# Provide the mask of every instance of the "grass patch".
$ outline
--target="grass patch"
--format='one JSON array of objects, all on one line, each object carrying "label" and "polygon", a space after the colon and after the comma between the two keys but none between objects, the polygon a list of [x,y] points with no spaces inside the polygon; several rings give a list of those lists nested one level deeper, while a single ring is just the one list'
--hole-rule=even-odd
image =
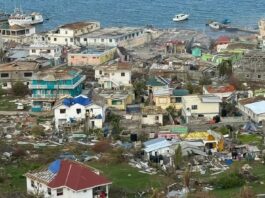
[{"label": "grass patch", "polygon": [[253,134],[246,134],[242,135],[238,135],[238,141],[239,139],[241,143],[244,144],[256,143],[260,143],[262,139],[263,138],[259,135]]},{"label": "grass patch", "polygon": [[125,163],[119,164],[110,164],[99,162],[90,162],[89,165],[93,167],[102,171],[106,177],[110,179],[113,183],[112,187],[116,187],[124,190],[130,193],[134,193],[146,190],[152,188],[150,187],[159,188],[164,188],[168,183],[170,179],[165,177],[165,176],[156,175],[152,175],[140,173],[138,169],[134,168],[129,165]]},{"label": "grass patch", "polygon": [[3,180],[4,181],[0,183],[0,192],[25,192],[26,190],[26,179],[23,175],[30,170],[33,170],[40,167],[40,164],[36,163],[28,162],[23,162],[21,163],[12,164],[4,165],[4,167],[2,163],[1,168],[1,173]]},{"label": "grass patch", "polygon": [[13,99],[6,97],[2,97],[4,98],[0,98],[0,111],[16,111],[17,109],[17,105],[14,103],[9,101]]}]

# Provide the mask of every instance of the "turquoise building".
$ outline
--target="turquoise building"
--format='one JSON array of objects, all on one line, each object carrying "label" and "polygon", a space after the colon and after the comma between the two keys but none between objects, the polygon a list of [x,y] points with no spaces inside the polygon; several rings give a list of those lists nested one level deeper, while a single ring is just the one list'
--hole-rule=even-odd
[{"label": "turquoise building", "polygon": [[44,71],[39,72],[33,76],[31,83],[29,87],[32,92],[32,112],[50,111],[56,101],[63,97],[67,97],[71,96],[74,97],[80,95],[82,91],[84,82],[86,77],[81,74],[82,70],[75,68],[66,68],[62,69],[51,69]]}]

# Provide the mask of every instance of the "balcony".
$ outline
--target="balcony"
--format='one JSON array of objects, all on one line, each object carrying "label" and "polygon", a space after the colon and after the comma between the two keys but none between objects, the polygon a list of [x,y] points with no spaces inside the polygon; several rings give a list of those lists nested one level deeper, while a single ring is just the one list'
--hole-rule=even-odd
[{"label": "balcony", "polygon": [[29,87],[29,89],[51,89],[49,90],[56,89],[54,90],[61,89],[74,89],[86,79],[86,76],[84,75],[73,85],[60,85],[56,84],[48,85],[34,85],[30,84]]}]

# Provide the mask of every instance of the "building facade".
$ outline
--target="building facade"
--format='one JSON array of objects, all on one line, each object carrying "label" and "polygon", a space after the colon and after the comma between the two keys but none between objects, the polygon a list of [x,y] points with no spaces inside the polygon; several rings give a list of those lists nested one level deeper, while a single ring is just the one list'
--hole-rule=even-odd
[{"label": "building facade", "polygon": [[32,92],[32,100],[33,102],[32,107],[32,111],[35,112],[46,111],[50,111],[56,101],[63,97],[71,96],[74,97],[80,95],[82,91],[83,87],[83,83],[87,76],[81,74],[82,71],[80,69],[68,67],[64,69],[50,69],[46,71],[40,72],[34,75],[32,79],[31,83],[29,87]]},{"label": "building facade", "polygon": [[77,38],[78,37],[84,34],[90,33],[96,30],[100,29],[100,23],[98,22],[85,21],[83,22],[79,22],[67,24],[60,26],[57,30],[47,33],[44,39],[45,40],[48,42],[52,44],[65,45],[69,46],[80,45],[80,43]]},{"label": "building facade", "polygon": [[46,198],[53,198],[57,197],[64,198],[109,198],[109,186],[111,185],[111,181],[100,175],[98,170],[89,167],[84,164],[69,160],[56,160],[47,167],[37,170],[32,171],[25,174],[26,180],[27,193],[32,194],[38,196],[42,195]]},{"label": "building facade", "polygon": [[112,65],[108,65],[100,66],[95,68],[95,79],[99,81],[97,82],[105,89],[119,88],[121,86],[127,86],[125,87],[131,86],[131,67],[129,64],[125,63],[119,63]]},{"label": "building facade", "polygon": [[60,127],[61,126],[68,123],[80,122],[82,121],[87,122],[87,128],[92,128],[90,129],[98,128],[102,128],[104,120],[105,115],[103,107],[100,106],[93,103],[88,97],[81,95],[74,98],[67,98],[63,99],[56,104],[54,108],[54,112],[55,126],[58,131]]},{"label": "building facade", "polygon": [[86,48],[86,49],[76,53],[69,53],[68,56],[68,65],[73,66],[95,66],[100,65],[114,59],[115,57],[116,52],[116,48],[115,47],[111,48],[99,47],[89,47],[91,48]]},{"label": "building facade", "polygon": [[0,79],[1,85],[3,89],[11,89],[13,84],[17,82],[22,82],[26,85],[29,85],[31,81],[33,76],[40,68],[41,67],[39,63],[35,61],[16,61],[10,63],[0,64]]}]

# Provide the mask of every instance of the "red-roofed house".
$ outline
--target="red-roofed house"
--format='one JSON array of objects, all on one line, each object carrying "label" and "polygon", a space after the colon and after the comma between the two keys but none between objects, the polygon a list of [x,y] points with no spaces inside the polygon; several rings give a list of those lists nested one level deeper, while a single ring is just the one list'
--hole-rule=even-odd
[{"label": "red-roofed house", "polygon": [[34,194],[43,194],[45,198],[52,198],[56,197],[65,198],[109,198],[109,186],[112,182],[100,175],[98,171],[81,163],[75,161],[65,160],[56,160],[47,167],[30,172],[25,174],[27,183],[27,192]]},{"label": "red-roofed house", "polygon": [[215,45],[216,43],[216,48],[217,52],[219,52],[227,48],[229,43],[230,43],[230,38],[226,36],[221,36],[216,40]]},{"label": "red-roofed house", "polygon": [[220,86],[210,86],[212,85],[207,86],[203,86],[203,94],[209,94],[214,95],[218,97],[223,100],[224,99],[225,99],[232,95],[236,90],[234,86],[229,84],[228,85]]}]

